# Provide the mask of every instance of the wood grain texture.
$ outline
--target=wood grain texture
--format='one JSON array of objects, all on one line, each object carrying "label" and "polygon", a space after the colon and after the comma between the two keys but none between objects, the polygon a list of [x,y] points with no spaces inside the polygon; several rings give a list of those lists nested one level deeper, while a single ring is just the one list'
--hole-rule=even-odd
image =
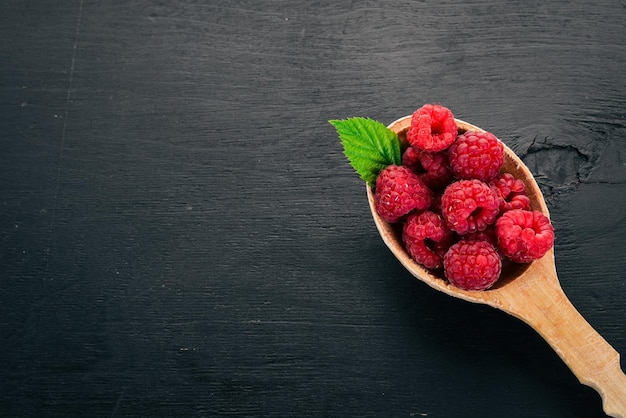
[{"label": "wood grain texture", "polygon": [[624,108],[626,104],[625,6],[618,1],[402,2],[263,1],[57,2],[7,0],[0,5],[0,351],[0,413],[10,416],[426,416],[603,417],[599,395],[578,380],[532,329],[507,315],[442,295],[415,280],[394,260],[375,230],[361,182],[348,165],[328,119],[365,115],[388,123],[431,100],[450,106],[455,115],[493,132],[522,157],[543,189],[557,233],[555,252],[558,275],[572,303],[618,352],[626,353],[625,216],[622,207],[626,193]]}]

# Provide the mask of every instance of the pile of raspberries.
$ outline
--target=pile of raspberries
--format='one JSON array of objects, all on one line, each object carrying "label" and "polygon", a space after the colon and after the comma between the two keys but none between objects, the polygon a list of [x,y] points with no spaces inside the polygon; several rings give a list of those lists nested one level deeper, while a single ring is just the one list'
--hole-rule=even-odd
[{"label": "pile of raspberries", "polygon": [[426,104],[413,113],[407,135],[408,147],[402,152],[402,165],[389,165],[380,172],[375,183],[375,205],[377,213],[388,223],[401,223],[403,242],[408,253],[415,261],[432,270],[443,269],[444,276],[454,285],[465,290],[487,290],[501,277],[503,261],[508,260],[518,263],[528,263],[543,256],[554,244],[554,231],[549,219],[540,211],[532,210],[523,181],[501,170],[504,163],[504,148],[499,139],[489,132],[465,132],[460,135],[453,115],[449,108],[436,104]]}]

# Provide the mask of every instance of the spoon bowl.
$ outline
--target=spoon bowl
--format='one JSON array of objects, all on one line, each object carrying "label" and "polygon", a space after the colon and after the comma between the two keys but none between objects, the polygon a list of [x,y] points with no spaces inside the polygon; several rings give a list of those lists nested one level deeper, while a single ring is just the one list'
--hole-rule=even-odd
[{"label": "spoon bowl", "polygon": [[[553,249],[549,250],[543,257],[528,264],[507,264],[503,269],[501,277],[492,288],[484,291],[470,291],[461,289],[451,284],[441,275],[425,268],[413,260],[405,250],[398,225],[389,224],[376,213],[373,190],[367,185],[367,197],[376,226],[385,244],[405,268],[414,276],[430,286],[451,296],[475,303],[485,304],[501,310],[525,322],[539,333],[551,346],[582,383],[595,389],[602,397],[604,410],[609,416],[626,418],[626,377],[620,367],[619,353],[588,323],[570,302],[561,287],[557,275]],[[514,152],[504,144],[505,160],[502,171],[510,173],[525,183],[527,194],[531,201],[531,209],[540,211],[549,217],[549,212],[542,193],[531,172]],[[406,145],[406,135],[411,123],[411,116],[405,116],[387,126],[398,135],[402,143]],[[461,120],[455,119],[460,132],[485,130]]]}]

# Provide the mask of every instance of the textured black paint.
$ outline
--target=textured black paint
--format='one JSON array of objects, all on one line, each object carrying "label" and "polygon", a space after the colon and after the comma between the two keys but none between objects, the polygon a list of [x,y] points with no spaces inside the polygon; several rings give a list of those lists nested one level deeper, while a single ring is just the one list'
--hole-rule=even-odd
[{"label": "textured black paint", "polygon": [[379,239],[367,208],[364,186],[348,165],[329,119],[363,115],[388,123],[429,101],[449,105],[457,116],[493,132],[519,153],[535,174],[546,196],[557,232],[556,259],[563,288],[577,308],[619,352],[626,356],[625,198],[626,194],[626,48],[626,9],[622,1],[492,1],[197,1],[61,2],[7,0],[0,5],[0,414],[11,416],[266,416],[603,417],[599,396],[578,381],[534,331],[512,317],[437,293],[406,274]]}]

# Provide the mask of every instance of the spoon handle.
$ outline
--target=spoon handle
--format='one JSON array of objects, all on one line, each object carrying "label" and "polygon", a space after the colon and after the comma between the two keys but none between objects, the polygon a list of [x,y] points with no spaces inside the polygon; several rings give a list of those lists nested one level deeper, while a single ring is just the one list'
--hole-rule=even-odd
[{"label": "spoon handle", "polygon": [[511,313],[519,317],[535,329],[550,345],[572,371],[582,384],[592,387],[602,396],[604,412],[613,417],[626,418],[626,376],[620,367],[620,355],[584,318],[576,309],[562,290],[554,272],[550,280],[535,280],[528,290],[525,309],[515,312],[515,308]]}]

